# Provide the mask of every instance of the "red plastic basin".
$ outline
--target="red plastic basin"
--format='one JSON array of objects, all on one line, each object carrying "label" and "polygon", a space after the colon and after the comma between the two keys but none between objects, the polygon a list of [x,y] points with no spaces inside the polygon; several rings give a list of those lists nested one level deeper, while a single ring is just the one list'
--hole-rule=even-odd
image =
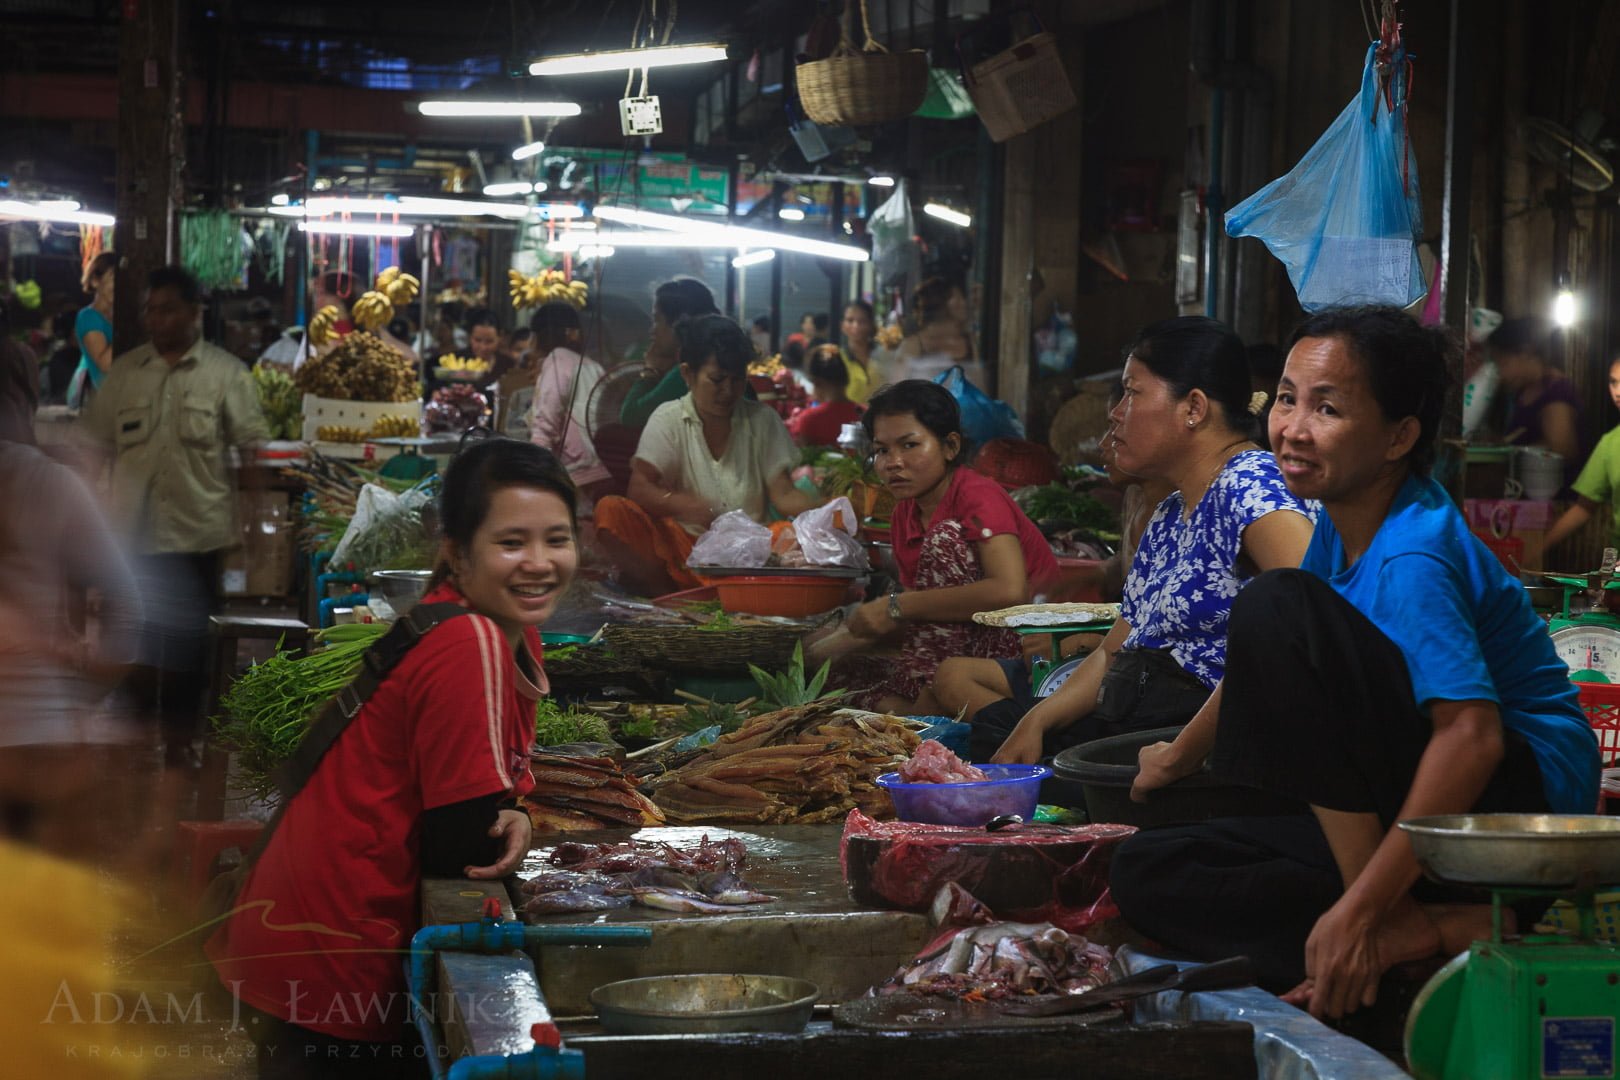
[{"label": "red plastic basin", "polygon": [[842,604],[850,583],[849,579],[830,577],[803,577],[734,576],[709,580],[717,592],[722,609],[727,612],[790,617],[799,617],[824,613]]}]

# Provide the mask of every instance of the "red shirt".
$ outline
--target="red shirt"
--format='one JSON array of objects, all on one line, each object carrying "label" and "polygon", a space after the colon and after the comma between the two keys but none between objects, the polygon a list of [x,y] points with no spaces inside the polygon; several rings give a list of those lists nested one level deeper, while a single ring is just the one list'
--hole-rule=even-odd
[{"label": "red shirt", "polygon": [[[966,467],[954,468],[946,491],[928,524],[949,520],[962,521],[970,540],[987,540],[996,535],[1016,534],[1023,552],[1028,580],[1037,589],[1055,579],[1058,573],[1056,560],[1046,539],[999,484]],[[891,518],[891,541],[902,584],[908,589],[914,588],[923,539],[927,529],[915,500],[905,499],[897,502]]]},{"label": "red shirt", "polygon": [[[492,619],[476,614],[444,621],[419,642],[379,686],[294,799],[244,888],[236,913],[205,947],[222,983],[244,1002],[291,1023],[343,1039],[382,1041],[398,1038],[408,1015],[403,962],[419,920],[419,823],[422,811],[496,793],[525,794],[534,786],[528,763],[537,701],[545,690],[538,630],[525,630],[525,642],[540,674],[540,687],[523,675],[508,641]],[[452,585],[440,585],[423,600],[467,603]]]},{"label": "red shirt", "polygon": [[858,422],[863,412],[861,405],[845,400],[837,402],[816,404],[799,409],[786,423],[795,442],[804,446],[836,446],[843,425]]}]

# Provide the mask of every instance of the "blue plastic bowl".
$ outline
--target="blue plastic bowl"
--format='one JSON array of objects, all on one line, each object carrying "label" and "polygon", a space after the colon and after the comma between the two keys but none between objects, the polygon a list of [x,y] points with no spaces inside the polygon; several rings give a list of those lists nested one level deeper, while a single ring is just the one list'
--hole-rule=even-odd
[{"label": "blue plastic bowl", "polygon": [[1034,818],[1042,780],[1051,774],[1050,768],[1038,765],[989,765],[977,766],[989,777],[984,781],[945,784],[900,782],[897,772],[881,774],[875,782],[890,795],[899,818],[904,821],[973,827],[983,826],[994,817],[1014,813],[1031,822]]}]

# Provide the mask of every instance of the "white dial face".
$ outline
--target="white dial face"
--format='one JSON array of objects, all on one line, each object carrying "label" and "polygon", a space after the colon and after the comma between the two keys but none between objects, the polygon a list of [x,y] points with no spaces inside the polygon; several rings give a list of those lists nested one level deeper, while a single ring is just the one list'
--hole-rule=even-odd
[{"label": "white dial face", "polygon": [[1557,654],[1566,662],[1572,674],[1586,669],[1601,672],[1611,683],[1620,683],[1620,631],[1610,627],[1594,626],[1575,626],[1562,629],[1551,635]]},{"label": "white dial face", "polygon": [[1084,657],[1074,657],[1048,672],[1041,684],[1037,693],[1037,697],[1044,698],[1049,696],[1062,686],[1072,675],[1082,661]]}]

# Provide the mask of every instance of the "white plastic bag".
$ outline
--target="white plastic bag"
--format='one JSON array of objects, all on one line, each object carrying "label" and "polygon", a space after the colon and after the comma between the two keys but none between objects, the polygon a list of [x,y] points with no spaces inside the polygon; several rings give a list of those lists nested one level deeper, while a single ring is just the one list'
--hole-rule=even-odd
[{"label": "white plastic bag", "polygon": [[859,527],[859,520],[849,499],[841,496],[819,507],[803,512],[794,519],[793,526],[800,548],[809,564],[820,566],[836,566],[864,570],[869,568],[866,552],[854,535]]},{"label": "white plastic bag", "polygon": [[771,533],[769,529],[754,522],[744,510],[733,510],[718,517],[704,534],[698,538],[687,560],[687,567],[757,568],[765,566],[771,554]]},{"label": "white plastic bag", "polygon": [[873,240],[873,263],[878,287],[887,287],[903,281],[915,282],[918,278],[920,263],[915,240],[916,228],[904,180],[896,183],[893,194],[872,212],[866,227]]},{"label": "white plastic bag", "polygon": [[[368,483],[363,486],[357,499],[355,511],[335,549],[331,560],[334,565],[343,565],[355,541],[372,528],[384,523],[387,518],[397,515],[407,515],[419,510],[430,498],[425,489],[413,488],[402,495],[397,495],[385,488]],[[363,567],[362,569],[387,569],[390,567]]]}]

